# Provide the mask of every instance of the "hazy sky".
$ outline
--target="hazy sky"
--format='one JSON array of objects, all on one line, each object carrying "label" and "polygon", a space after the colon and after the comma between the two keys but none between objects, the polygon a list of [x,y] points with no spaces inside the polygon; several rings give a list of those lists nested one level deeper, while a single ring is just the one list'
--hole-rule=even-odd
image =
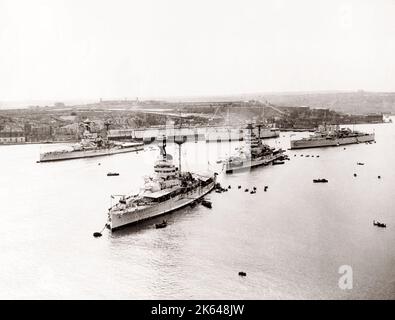
[{"label": "hazy sky", "polygon": [[229,0],[138,0],[0,0],[0,100],[121,98],[128,97],[208,95],[279,91],[350,90],[395,91],[395,0],[322,1],[312,0],[233,1]]}]

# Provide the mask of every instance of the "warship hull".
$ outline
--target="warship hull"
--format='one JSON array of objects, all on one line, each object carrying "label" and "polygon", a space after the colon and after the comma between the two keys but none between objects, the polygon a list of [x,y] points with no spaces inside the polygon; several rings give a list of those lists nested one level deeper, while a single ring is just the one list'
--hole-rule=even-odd
[{"label": "warship hull", "polygon": [[375,140],[375,134],[368,134],[364,135],[351,137],[338,138],[328,139],[319,139],[291,140],[291,149],[298,149],[311,148],[326,147],[343,145],[370,142]]},{"label": "warship hull", "polygon": [[119,147],[102,149],[86,150],[77,151],[59,152],[51,152],[40,154],[40,162],[45,162],[56,161],[77,159],[84,158],[88,158],[111,155],[130,152],[139,151],[144,149],[144,145],[135,145],[137,146],[125,147]]},{"label": "warship hull", "polygon": [[228,161],[225,165],[226,167],[226,173],[233,173],[239,171],[249,170],[253,168],[265,165],[268,165],[274,161],[280,159],[284,157],[284,155],[281,151],[280,153],[274,154],[270,156],[264,157],[260,159],[248,159],[241,161],[237,164],[233,162],[229,163]]},{"label": "warship hull", "polygon": [[178,195],[160,203],[140,208],[133,208],[129,211],[115,211],[109,213],[109,217],[110,229],[113,231],[129,225],[133,224],[163,215],[164,214],[180,209],[200,199],[211,191],[212,191],[215,185],[215,178],[214,181],[203,187],[196,188],[188,193],[184,194]]}]

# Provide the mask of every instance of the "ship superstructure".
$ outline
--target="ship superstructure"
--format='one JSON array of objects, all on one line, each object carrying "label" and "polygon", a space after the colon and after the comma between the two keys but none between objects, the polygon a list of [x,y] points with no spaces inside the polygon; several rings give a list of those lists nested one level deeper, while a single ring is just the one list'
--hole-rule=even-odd
[{"label": "ship superstructure", "polygon": [[225,167],[226,173],[231,173],[237,171],[248,169],[263,165],[267,165],[273,162],[273,161],[282,159],[285,157],[283,149],[277,149],[273,148],[268,145],[263,143],[259,137],[260,133],[258,131],[258,136],[254,133],[253,128],[251,124],[249,124],[245,133],[244,138],[245,143],[243,147],[239,148],[236,156],[232,156],[225,160]]},{"label": "ship superstructure", "polygon": [[103,156],[136,151],[143,150],[144,148],[144,144],[140,142],[120,142],[110,141],[107,137],[103,138],[96,133],[91,133],[91,121],[87,120],[83,122],[84,129],[81,141],[76,144],[71,146],[72,149],[47,152],[40,154],[40,162],[65,160]]},{"label": "ship superstructure", "polygon": [[[122,196],[118,202],[108,210],[109,225],[112,231],[124,226],[162,215],[180,208],[197,201],[213,189],[216,181],[216,174],[200,174],[188,172],[181,172],[181,153],[180,151],[179,165],[177,168],[173,162],[173,157],[166,152],[166,138],[162,138],[162,145],[160,145],[160,154],[154,165],[155,176],[145,178],[145,183],[138,194],[126,196]],[[179,141],[179,148],[181,148],[182,141]]]},{"label": "ship superstructure", "polygon": [[296,140],[291,140],[291,149],[298,149],[320,147],[336,146],[350,144],[362,143],[367,142],[371,142],[375,141],[375,133],[366,133],[349,129],[350,128],[341,128],[337,125],[328,126],[324,125],[319,127],[317,131],[309,137]]}]

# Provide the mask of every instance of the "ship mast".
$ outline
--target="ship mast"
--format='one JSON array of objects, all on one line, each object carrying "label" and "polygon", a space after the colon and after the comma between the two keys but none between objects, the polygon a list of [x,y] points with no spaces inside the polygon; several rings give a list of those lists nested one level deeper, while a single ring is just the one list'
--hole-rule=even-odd
[{"label": "ship mast", "polygon": [[186,142],[186,136],[182,136],[181,133],[181,111],[180,109],[179,126],[179,135],[175,136],[177,135],[174,136],[174,141],[179,147],[179,175],[181,175],[181,145]]}]

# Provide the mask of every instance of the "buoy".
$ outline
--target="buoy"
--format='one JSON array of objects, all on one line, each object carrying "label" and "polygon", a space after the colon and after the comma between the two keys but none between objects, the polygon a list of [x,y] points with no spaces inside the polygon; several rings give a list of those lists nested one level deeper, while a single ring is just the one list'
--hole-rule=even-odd
[{"label": "buoy", "polygon": [[106,223],[101,231],[102,232],[94,232],[93,235],[95,237],[101,237],[102,235],[102,233],[105,229],[106,228],[110,229],[110,224],[108,223]]},{"label": "buoy", "polygon": [[245,192],[248,192],[249,190],[250,189],[245,189]]},{"label": "buoy", "polygon": [[240,186],[239,184],[238,189],[241,189],[241,185]]},{"label": "buoy", "polygon": [[229,184],[228,189],[231,189],[231,185],[230,186]]},{"label": "buoy", "polygon": [[241,271],[237,274],[240,276],[246,277],[245,276],[247,275],[246,272]]},{"label": "buoy", "polygon": [[379,174],[378,179],[381,179],[381,176]]},{"label": "buoy", "polygon": [[98,163],[98,165],[101,165],[101,163]]},{"label": "buoy", "polygon": [[358,174],[354,173],[354,177],[358,176],[356,175]]}]

